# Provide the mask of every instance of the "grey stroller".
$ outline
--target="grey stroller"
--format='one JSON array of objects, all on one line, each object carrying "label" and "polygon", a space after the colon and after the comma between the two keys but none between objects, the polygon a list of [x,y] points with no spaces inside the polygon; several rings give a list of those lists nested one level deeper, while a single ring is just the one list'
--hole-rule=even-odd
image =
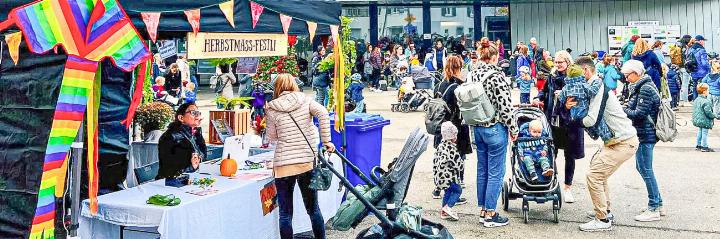
[{"label": "grey stroller", "polygon": [[[413,219],[414,223],[407,224],[407,212],[413,209],[404,202],[416,161],[427,148],[429,137],[416,128],[409,136],[399,156],[389,166],[387,172],[378,167],[372,169],[371,180],[346,158],[342,154],[337,153],[346,165],[367,184],[358,186],[354,188],[352,184],[332,167],[328,167],[333,173],[339,177],[342,183],[352,195],[348,195],[347,199],[341,206],[331,223],[333,228],[337,230],[348,230],[355,227],[370,213],[376,216],[381,222],[361,231],[356,237],[360,239],[383,238],[381,239],[402,238],[449,239],[453,238],[449,232],[443,225],[425,220],[418,213]],[[328,164],[325,159],[321,158],[322,164]],[[385,211],[384,215],[381,211]]]}]

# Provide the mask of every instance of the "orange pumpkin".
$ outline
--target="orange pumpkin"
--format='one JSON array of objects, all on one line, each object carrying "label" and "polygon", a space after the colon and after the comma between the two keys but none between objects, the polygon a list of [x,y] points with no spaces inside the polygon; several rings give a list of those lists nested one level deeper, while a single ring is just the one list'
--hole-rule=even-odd
[{"label": "orange pumpkin", "polygon": [[223,176],[230,177],[235,175],[238,169],[238,167],[237,162],[228,155],[229,156],[221,161],[220,170],[220,174]]}]

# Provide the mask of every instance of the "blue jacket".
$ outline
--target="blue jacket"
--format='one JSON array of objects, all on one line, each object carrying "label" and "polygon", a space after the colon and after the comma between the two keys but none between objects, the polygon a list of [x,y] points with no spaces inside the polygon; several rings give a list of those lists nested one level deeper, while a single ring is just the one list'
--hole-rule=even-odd
[{"label": "blue jacket", "polygon": [[651,51],[647,51],[639,55],[633,57],[632,59],[637,60],[642,62],[645,68],[647,76],[650,76],[657,89],[661,89],[661,74],[662,70],[661,65],[662,64],[655,53]]},{"label": "blue jacket", "polygon": [[710,64],[708,59],[708,55],[705,49],[701,44],[695,43],[689,51],[694,55],[697,62],[697,67],[696,71],[692,72],[691,75],[693,79],[702,78],[706,76],[710,71]]},{"label": "blue jacket", "polygon": [[519,55],[517,58],[516,62],[516,72],[515,77],[519,77],[520,75],[520,67],[525,66],[530,67],[530,61],[528,57],[523,55]]},{"label": "blue jacket", "polygon": [[188,91],[186,92],[185,93],[185,103],[192,103],[196,102],[196,93],[192,91]]},{"label": "blue jacket", "polygon": [[635,42],[630,41],[624,45],[621,49],[621,52],[623,56],[622,61],[622,62],[626,62],[627,61],[631,58],[633,49],[635,44]]},{"label": "blue jacket", "polygon": [[680,92],[681,88],[681,84],[679,81],[679,75],[676,69],[669,69],[667,73],[667,77],[669,90],[671,94],[677,94]]},{"label": "blue jacket", "polygon": [[709,86],[709,91],[710,95],[716,96],[720,96],[720,74],[708,74],[702,79],[702,83],[707,83]]},{"label": "blue jacket", "polygon": [[329,73],[323,72],[318,72],[313,76],[312,85],[313,87],[320,88],[324,88],[329,86],[330,82],[330,78]]},{"label": "blue jacket", "polygon": [[533,82],[532,78],[529,80],[525,80],[521,77],[517,77],[516,80],[518,87],[521,93],[530,93],[531,91],[532,86],[534,82]]},{"label": "blue jacket", "polygon": [[635,83],[634,88],[630,90],[631,94],[630,94],[628,106],[624,110],[630,120],[631,119],[636,130],[640,143],[656,143],[657,139],[655,131],[654,122],[656,122],[660,104],[660,98],[657,88],[652,84],[649,76],[645,75],[639,81]]},{"label": "blue jacket", "polygon": [[348,88],[348,92],[350,93],[351,99],[355,102],[359,102],[365,99],[364,98],[362,94],[362,92],[364,87],[362,83],[357,81],[353,81]]},{"label": "blue jacket", "polygon": [[617,87],[617,82],[621,77],[616,67],[612,65],[607,65],[607,66],[599,62],[596,66],[597,73],[599,73],[603,74],[603,79],[604,85],[612,90],[616,89]]}]

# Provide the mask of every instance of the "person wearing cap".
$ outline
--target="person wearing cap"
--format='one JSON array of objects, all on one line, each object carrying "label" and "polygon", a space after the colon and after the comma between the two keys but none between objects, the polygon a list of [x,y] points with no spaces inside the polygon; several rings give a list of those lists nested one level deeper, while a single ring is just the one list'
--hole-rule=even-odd
[{"label": "person wearing cap", "polygon": [[532,86],[534,82],[533,78],[531,76],[530,68],[527,66],[521,66],[519,72],[520,70],[520,76],[516,78],[516,80],[518,87],[520,91],[520,103],[523,104],[530,104],[530,94]]},{"label": "person wearing cap", "polygon": [[636,40],[640,38],[638,35],[633,35],[629,41],[629,42],[624,45],[621,49],[622,57],[622,61],[623,63],[629,60],[630,60],[631,56],[632,56],[632,52],[634,48]]},{"label": "person wearing cap", "polygon": [[634,88],[630,90],[629,102],[624,109],[628,118],[632,120],[632,124],[636,130],[639,143],[636,154],[636,167],[645,182],[649,200],[647,207],[643,212],[635,217],[635,221],[647,222],[660,220],[660,216],[664,215],[663,203],[653,169],[653,153],[655,145],[658,140],[655,130],[655,122],[657,122],[658,114],[661,101],[659,93],[649,76],[645,73],[645,69],[642,62],[632,60],[625,63],[621,70],[628,82],[632,84]]},{"label": "person wearing cap", "polygon": [[[690,72],[692,79],[692,84],[691,89],[695,89],[699,81],[705,77],[710,71],[710,67],[708,55],[707,51],[704,47],[706,39],[702,35],[698,35],[694,37],[695,42],[688,51],[688,57],[685,58],[690,60],[689,54],[693,55],[697,65],[694,70]],[[697,97],[697,91],[693,90],[693,99]]]},{"label": "person wearing cap", "polygon": [[364,113],[365,111],[364,97],[362,94],[364,88],[364,84],[362,82],[362,76],[358,73],[354,73],[351,77],[352,80],[347,90],[350,94],[350,98],[355,104],[355,108],[353,112],[356,113]]},{"label": "person wearing cap", "polygon": [[[592,220],[579,226],[581,231],[611,231],[614,217],[610,210],[610,203],[608,179],[622,164],[634,155],[638,145],[638,141],[635,129],[623,110],[620,102],[614,94],[608,94],[604,97],[606,90],[604,84],[598,84],[594,81],[602,81],[596,75],[590,63],[577,62],[583,67],[583,74],[590,85],[598,85],[600,88],[595,95],[587,95],[591,98],[587,116],[582,119],[582,125],[589,128],[594,127],[600,118],[605,121],[612,134],[611,138],[603,138],[603,146],[592,158],[586,177],[588,190],[591,198],[594,210],[590,216]],[[576,106],[577,102],[572,99],[568,99],[565,104],[565,108],[569,109]],[[640,63],[639,71],[645,71],[641,63]],[[604,111],[600,111],[602,107],[604,98],[605,102]]]}]

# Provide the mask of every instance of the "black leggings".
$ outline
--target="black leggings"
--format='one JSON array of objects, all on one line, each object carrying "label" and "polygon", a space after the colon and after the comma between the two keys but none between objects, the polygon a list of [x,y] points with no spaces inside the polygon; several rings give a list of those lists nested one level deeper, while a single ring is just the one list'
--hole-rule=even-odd
[{"label": "black leggings", "polygon": [[564,176],[565,178],[565,182],[564,180],[565,185],[571,186],[572,185],[575,169],[575,163],[576,159],[570,157],[569,158],[567,154],[565,154],[565,162],[566,160],[565,167],[565,172]]}]

